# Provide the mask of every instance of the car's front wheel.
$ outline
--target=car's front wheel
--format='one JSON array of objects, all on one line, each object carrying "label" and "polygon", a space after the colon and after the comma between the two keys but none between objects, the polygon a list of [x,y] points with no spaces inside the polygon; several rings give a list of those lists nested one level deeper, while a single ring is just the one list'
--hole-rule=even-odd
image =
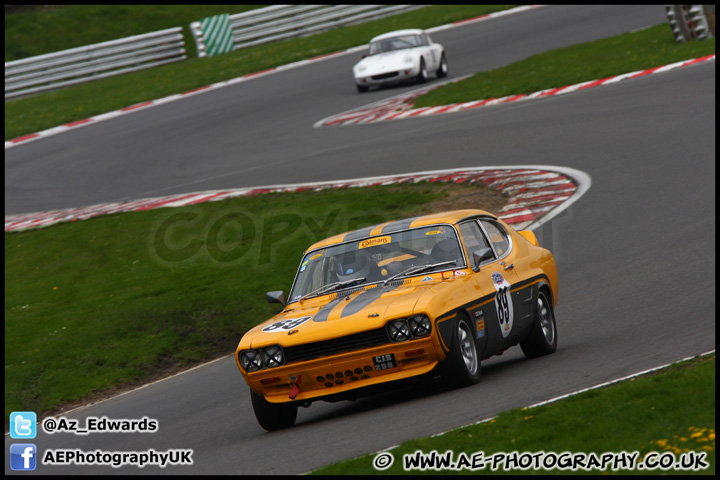
[{"label": "car's front wheel", "polygon": [[356,84],[357,89],[359,93],[363,93],[368,91],[369,87],[367,86],[360,85]]},{"label": "car's front wheel", "polygon": [[450,388],[459,388],[475,384],[479,382],[481,370],[480,363],[480,356],[475,339],[474,331],[468,318],[464,313],[459,313],[455,320],[455,324],[452,336],[451,347],[447,358],[442,362],[440,371],[443,382]]},{"label": "car's front wheel", "polygon": [[533,358],[549,354],[555,352],[557,348],[557,337],[556,324],[553,309],[548,295],[545,290],[540,290],[536,302],[536,313],[530,331],[527,336],[520,344],[522,350],[527,358]]},{"label": "car's front wheel", "polygon": [[277,404],[266,401],[264,397],[251,390],[250,392],[253,407],[256,418],[261,427],[266,430],[271,431],[291,427],[295,422],[297,415],[297,404],[285,403]]}]

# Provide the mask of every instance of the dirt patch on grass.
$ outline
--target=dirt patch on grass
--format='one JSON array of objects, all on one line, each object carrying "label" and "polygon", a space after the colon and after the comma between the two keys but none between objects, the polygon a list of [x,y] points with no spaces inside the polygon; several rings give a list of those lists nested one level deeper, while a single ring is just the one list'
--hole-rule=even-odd
[{"label": "dirt patch on grass", "polygon": [[419,214],[435,213],[445,211],[465,209],[479,209],[495,214],[504,206],[508,203],[509,197],[496,190],[481,185],[473,184],[437,184],[437,188],[442,195],[441,199],[422,206],[418,213]]}]

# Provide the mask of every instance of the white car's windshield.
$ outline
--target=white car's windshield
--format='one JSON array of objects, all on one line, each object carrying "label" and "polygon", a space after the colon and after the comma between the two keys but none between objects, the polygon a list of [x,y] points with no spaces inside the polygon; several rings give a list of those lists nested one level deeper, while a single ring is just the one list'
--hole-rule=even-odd
[{"label": "white car's windshield", "polygon": [[407,48],[412,48],[422,46],[422,41],[420,35],[403,35],[401,36],[391,37],[371,42],[369,48],[368,54],[370,55]]},{"label": "white car's windshield", "polygon": [[455,229],[448,225],[436,225],[359,239],[354,241],[312,251],[303,258],[292,289],[289,296],[290,302],[325,294],[345,288],[354,288],[360,286],[408,276],[426,274],[436,271],[465,268],[465,263]]}]

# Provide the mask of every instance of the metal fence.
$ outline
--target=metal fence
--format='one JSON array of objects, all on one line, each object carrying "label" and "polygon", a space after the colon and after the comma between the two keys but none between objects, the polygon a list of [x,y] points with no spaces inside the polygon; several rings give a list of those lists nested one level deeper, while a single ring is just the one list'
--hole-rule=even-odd
[{"label": "metal fence", "polygon": [[[338,27],[384,17],[424,7],[426,5],[274,5],[229,16],[233,40],[233,50],[255,45],[318,33]],[[192,22],[190,28],[196,43],[199,58],[207,56],[208,38],[201,22]]]},{"label": "metal fence", "polygon": [[186,59],[185,46],[180,27],[169,29],[66,50],[5,63],[5,99],[8,99],[135,71]]},{"label": "metal fence", "polygon": [[666,14],[677,43],[680,43],[691,40],[706,40],[714,37],[714,26],[715,10],[714,5],[665,5]]}]

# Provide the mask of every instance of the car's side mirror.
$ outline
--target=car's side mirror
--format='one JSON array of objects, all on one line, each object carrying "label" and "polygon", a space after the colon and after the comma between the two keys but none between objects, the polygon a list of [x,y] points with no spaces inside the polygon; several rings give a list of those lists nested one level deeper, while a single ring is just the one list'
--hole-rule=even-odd
[{"label": "car's side mirror", "polygon": [[278,303],[285,307],[286,303],[285,304],[284,293],[283,291],[272,291],[266,293],[266,299],[268,303]]},{"label": "car's side mirror", "polygon": [[473,270],[478,271],[479,269],[479,265],[484,261],[489,260],[494,258],[493,252],[491,248],[483,248],[473,252],[473,256],[474,262],[476,266]]},{"label": "car's side mirror", "polygon": [[367,56],[370,54],[367,53],[363,54],[361,58],[363,58],[363,59],[367,57]]}]

